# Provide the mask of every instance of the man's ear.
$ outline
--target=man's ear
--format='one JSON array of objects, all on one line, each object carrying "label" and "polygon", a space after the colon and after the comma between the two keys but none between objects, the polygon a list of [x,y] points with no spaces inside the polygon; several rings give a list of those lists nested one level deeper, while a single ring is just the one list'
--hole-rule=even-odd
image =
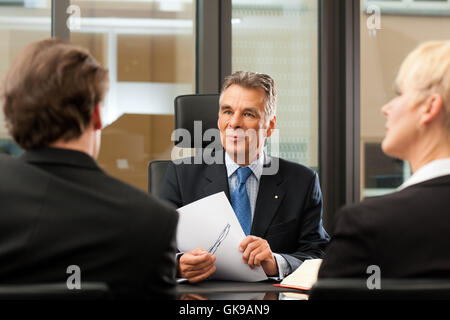
[{"label": "man's ear", "polygon": [[428,124],[437,118],[443,109],[444,105],[442,97],[440,94],[434,93],[427,98],[425,102],[422,106],[422,113],[421,118],[420,120],[421,124]]},{"label": "man's ear", "polygon": [[94,130],[98,130],[102,129],[102,124],[100,106],[102,104],[98,103],[95,108],[92,117],[92,121],[94,126]]},{"label": "man's ear", "polygon": [[275,129],[276,121],[276,116],[273,116],[273,117],[269,122],[267,133],[267,137],[270,137],[271,136],[274,129]]}]

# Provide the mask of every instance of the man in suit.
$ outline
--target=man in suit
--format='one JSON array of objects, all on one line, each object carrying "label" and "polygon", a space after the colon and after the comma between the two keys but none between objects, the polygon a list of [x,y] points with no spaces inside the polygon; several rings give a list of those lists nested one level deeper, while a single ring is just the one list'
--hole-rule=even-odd
[{"label": "man in suit", "polygon": [[58,39],[48,39],[31,44],[22,51],[7,73],[1,93],[6,122],[11,135],[25,151],[19,158],[0,156],[0,283],[28,284],[37,283],[66,282],[76,269],[82,291],[84,282],[104,282],[110,287],[113,297],[166,298],[175,298],[175,255],[176,251],[175,234],[178,216],[174,210],[149,195],[106,174],[95,161],[100,147],[100,134],[102,126],[100,106],[108,87],[108,71],[99,65],[91,55],[84,49]]},{"label": "man in suit", "polygon": [[[221,191],[225,192],[247,237],[240,244],[239,249],[242,253],[243,260],[251,268],[261,265],[268,276],[282,278],[296,269],[305,259],[320,258],[328,241],[328,236],[322,225],[322,199],[317,173],[299,164],[271,157],[263,152],[265,140],[270,137],[275,127],[276,90],[273,79],[269,75],[240,71],[226,78],[221,92],[218,125],[222,145],[225,151],[221,163],[207,164],[169,164],[161,197],[180,207],[207,196]],[[187,279],[192,283],[204,280],[215,272],[215,256],[200,248],[179,255],[178,275]],[[269,172],[275,163],[278,168],[275,174]]]},{"label": "man in suit", "polygon": [[382,278],[435,278],[450,277],[450,242],[448,238],[450,233],[450,88],[450,41],[434,41],[423,44],[409,54],[400,69],[396,82],[398,95],[381,109],[387,119],[385,137],[382,143],[382,149],[388,155],[408,161],[414,174],[395,193],[365,200],[359,204],[349,206],[342,209],[336,214],[335,230],[319,272],[319,278],[334,277],[352,277],[367,278],[372,272],[370,266],[378,266]]}]

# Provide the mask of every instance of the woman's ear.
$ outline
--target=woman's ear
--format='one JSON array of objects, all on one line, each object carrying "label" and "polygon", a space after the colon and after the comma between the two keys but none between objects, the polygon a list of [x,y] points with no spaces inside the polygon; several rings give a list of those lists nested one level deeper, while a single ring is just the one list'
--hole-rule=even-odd
[{"label": "woman's ear", "polygon": [[422,112],[420,122],[423,126],[424,125],[428,124],[436,119],[444,108],[443,100],[440,94],[435,93],[430,95],[422,105]]}]

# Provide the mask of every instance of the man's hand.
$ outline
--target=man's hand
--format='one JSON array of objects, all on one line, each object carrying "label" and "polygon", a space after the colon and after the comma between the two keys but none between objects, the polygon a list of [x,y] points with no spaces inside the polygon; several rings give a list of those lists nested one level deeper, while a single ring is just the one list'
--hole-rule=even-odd
[{"label": "man's hand", "polygon": [[178,271],[178,275],[183,278],[187,278],[190,283],[195,283],[203,280],[207,278],[215,272],[216,268],[214,265],[215,259],[216,261],[216,256],[212,255],[205,250],[200,248],[198,248],[185,253],[181,256],[179,260]]},{"label": "man's hand", "polygon": [[278,275],[278,268],[277,263],[273,255],[269,245],[267,241],[261,238],[254,236],[249,235],[239,244],[239,250],[243,253],[242,257],[244,262],[249,265],[252,269],[256,266],[262,266],[267,276],[274,276]]}]

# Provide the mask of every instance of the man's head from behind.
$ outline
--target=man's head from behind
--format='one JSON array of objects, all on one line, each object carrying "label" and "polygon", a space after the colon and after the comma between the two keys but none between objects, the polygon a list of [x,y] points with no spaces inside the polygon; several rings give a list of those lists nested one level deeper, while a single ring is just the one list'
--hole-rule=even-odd
[{"label": "man's head from behind", "polygon": [[220,131],[222,144],[227,153],[233,158],[235,162],[241,165],[247,165],[252,162],[261,155],[266,138],[270,137],[275,127],[276,119],[276,90],[274,81],[269,75],[244,71],[238,71],[225,79],[222,89],[219,102],[220,106],[218,123],[218,127]]},{"label": "man's head from behind", "polygon": [[[4,111],[7,127],[11,135],[18,144],[26,150],[77,141],[88,131],[92,131],[88,140],[92,140],[95,136],[99,136],[101,125],[99,106],[107,91],[109,82],[107,70],[100,66],[87,50],[56,38],[52,38],[29,44],[16,58],[8,72],[1,87],[0,96]],[[96,158],[99,148],[99,138],[98,141],[89,141],[90,148],[88,153]]]}]

